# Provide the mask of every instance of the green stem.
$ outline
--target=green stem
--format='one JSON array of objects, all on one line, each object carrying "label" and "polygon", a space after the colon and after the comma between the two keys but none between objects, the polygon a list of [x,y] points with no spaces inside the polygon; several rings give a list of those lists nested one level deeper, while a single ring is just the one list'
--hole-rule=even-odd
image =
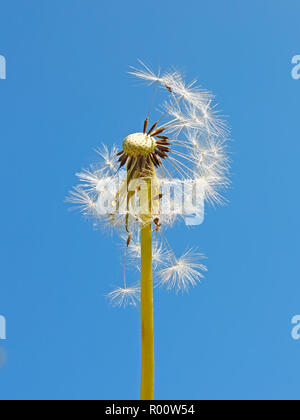
[{"label": "green stem", "polygon": [[153,400],[154,396],[154,339],[153,316],[153,285],[152,262],[152,232],[151,223],[141,227],[141,347],[142,351],[141,384],[141,400]]}]

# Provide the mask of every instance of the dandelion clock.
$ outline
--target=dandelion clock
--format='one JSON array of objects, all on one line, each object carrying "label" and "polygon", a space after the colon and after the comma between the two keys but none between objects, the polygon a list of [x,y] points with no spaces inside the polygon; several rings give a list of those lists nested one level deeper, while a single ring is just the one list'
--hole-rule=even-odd
[{"label": "dandelion clock", "polygon": [[[117,232],[124,246],[124,275],[120,276],[120,286],[106,295],[114,306],[141,305],[141,400],[150,400],[154,398],[154,342],[153,319],[153,287],[164,287],[177,293],[185,292],[200,283],[207,269],[204,263],[204,254],[190,247],[182,256],[176,254],[168,240],[167,233],[168,228],[176,228],[176,223],[180,222],[189,226],[202,224],[205,204],[223,204],[222,189],[228,185],[229,163],[226,144],[228,133],[225,123],[216,110],[211,93],[197,86],[196,82],[186,83],[178,70],[155,74],[149,67],[140,62],[140,68],[131,70],[131,75],[140,79],[153,89],[153,97],[150,104],[140,104],[146,109],[144,122],[138,120],[136,133],[125,133],[124,140],[120,139],[120,147],[114,146],[111,151],[105,146],[98,150],[100,164],[78,173],[79,183],[70,193],[68,200],[77,205],[85,216],[93,219],[94,224],[105,224]],[[140,281],[136,284],[128,284],[126,277],[126,264],[133,264],[139,272]],[[151,117],[154,112],[158,113],[157,118]],[[162,98],[157,105],[157,97]]]}]

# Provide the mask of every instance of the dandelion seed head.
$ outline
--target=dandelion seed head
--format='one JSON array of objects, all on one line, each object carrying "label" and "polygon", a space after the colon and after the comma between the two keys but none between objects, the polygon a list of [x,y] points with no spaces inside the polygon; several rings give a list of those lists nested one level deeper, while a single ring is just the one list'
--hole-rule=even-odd
[{"label": "dandelion seed head", "polygon": [[[144,131],[128,135],[123,141],[121,152],[115,145],[111,150],[104,145],[96,151],[101,158],[101,163],[77,174],[81,184],[74,190],[72,197],[83,213],[95,217],[97,222],[101,221],[119,230],[123,226],[127,232],[137,231],[140,224],[146,221],[137,208],[144,193],[140,180],[147,177],[154,186],[154,195],[159,197],[162,186],[161,175],[171,181],[202,181],[205,191],[204,197],[207,203],[220,204],[224,202],[220,193],[222,189],[228,186],[228,176],[229,162],[227,157],[225,141],[226,126],[216,110],[213,102],[213,95],[198,86],[196,82],[186,83],[178,70],[155,73],[150,67],[141,62],[141,69],[132,69],[131,74],[151,84],[155,82],[163,89],[167,96],[162,109],[162,115],[154,124],[149,121],[149,113],[144,124]],[[170,198],[169,211],[161,213],[160,198],[154,202],[147,221],[157,218],[166,226],[171,226],[177,220],[183,217],[182,204],[176,195]],[[115,196],[108,199],[112,211],[104,217],[99,213],[97,205],[110,192]],[[116,191],[116,173],[120,182]]]},{"label": "dandelion seed head", "polygon": [[156,148],[157,144],[154,138],[149,135],[142,133],[135,133],[126,137],[123,143],[123,151],[127,154],[134,157],[143,156],[147,156],[154,152],[155,148]]},{"label": "dandelion seed head", "polygon": [[[214,96],[208,91],[197,85],[196,81],[186,82],[179,71],[155,72],[148,66],[141,62],[140,69],[132,68],[131,74],[150,85],[155,84],[153,99],[141,132],[140,122],[136,132],[127,136],[122,142],[120,152],[115,145],[110,149],[104,144],[97,151],[101,162],[77,173],[80,184],[70,194],[68,200],[75,204],[85,216],[93,217],[95,226],[104,226],[126,235],[126,241],[138,233],[143,226],[151,224],[157,236],[162,227],[174,226],[175,222],[184,219],[187,224],[187,218],[201,220],[204,213],[204,202],[213,205],[226,203],[222,193],[229,184],[229,162],[226,143],[229,132],[225,122],[214,104]],[[167,247],[153,243],[153,260],[155,268],[162,267],[160,284],[178,291],[185,291],[198,283],[206,270],[205,266],[196,261],[197,255],[190,250],[178,260]],[[112,302],[123,305],[132,304],[138,295],[138,288],[117,288],[109,296]],[[141,243],[133,238],[127,252],[132,260],[141,259]],[[164,97],[157,120],[153,116],[156,94],[159,87]],[[181,188],[184,183],[187,187],[187,192]],[[151,186],[151,200],[147,195]],[[189,189],[190,182],[194,187]]]}]

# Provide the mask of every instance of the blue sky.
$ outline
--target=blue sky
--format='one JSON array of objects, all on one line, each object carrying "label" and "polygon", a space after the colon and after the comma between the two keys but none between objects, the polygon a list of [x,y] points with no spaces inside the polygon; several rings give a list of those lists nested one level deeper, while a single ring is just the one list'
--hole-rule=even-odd
[{"label": "blue sky", "polygon": [[139,309],[117,310],[110,307],[103,296],[121,278],[120,255],[117,238],[104,237],[76,212],[69,212],[64,198],[75,181],[74,173],[95,159],[94,149],[102,142],[119,144],[126,135],[138,129],[147,91],[128,76],[127,71],[139,58],[154,66],[166,69],[174,65],[215,93],[218,101],[232,128],[233,185],[228,194],[230,205],[216,210],[207,207],[205,223],[191,230],[180,225],[168,235],[177,251],[182,251],[186,244],[199,247],[208,257],[209,274],[203,284],[188,295],[178,296],[163,291],[155,292],[156,399],[299,399],[300,371],[299,359],[300,342],[291,339],[291,318],[300,313],[299,253],[299,113],[300,81],[291,79],[292,57],[300,53],[299,0],[210,0],[119,1],[75,0],[1,0],[0,31],[0,54],[7,59],[7,80],[0,80],[1,152],[0,158],[1,208],[0,314],[7,319],[7,341],[0,341],[0,350],[7,360],[0,369],[0,399],[134,399],[139,397]]}]

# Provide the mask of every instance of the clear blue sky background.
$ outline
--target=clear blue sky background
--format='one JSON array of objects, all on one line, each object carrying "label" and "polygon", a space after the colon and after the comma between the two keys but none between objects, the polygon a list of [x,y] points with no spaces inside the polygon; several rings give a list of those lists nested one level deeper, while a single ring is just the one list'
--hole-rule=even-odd
[{"label": "clear blue sky background", "polygon": [[299,124],[300,81],[291,79],[291,58],[300,52],[300,0],[193,0],[111,1],[85,0],[0,0],[0,53],[7,58],[7,80],[0,80],[1,152],[0,156],[1,208],[0,314],[6,316],[8,341],[0,341],[0,347],[6,355],[6,362],[0,370],[0,399],[136,399],[139,393],[139,309],[117,310],[110,307],[103,296],[121,276],[118,240],[100,234],[76,212],[68,212],[65,196],[75,181],[74,173],[95,159],[94,149],[102,142],[119,144],[128,133],[138,130],[149,93],[126,74],[139,57],[156,68],[175,65],[213,91],[232,127],[233,187],[228,194],[230,206],[207,210],[205,224],[191,230],[179,225],[169,236],[176,249],[181,252],[187,244],[199,247],[208,257],[209,273],[203,285],[184,297],[162,291],[155,293],[156,361],[156,399],[300,399],[300,343],[291,339],[291,318],[300,312],[299,255],[299,157],[300,153]]}]

